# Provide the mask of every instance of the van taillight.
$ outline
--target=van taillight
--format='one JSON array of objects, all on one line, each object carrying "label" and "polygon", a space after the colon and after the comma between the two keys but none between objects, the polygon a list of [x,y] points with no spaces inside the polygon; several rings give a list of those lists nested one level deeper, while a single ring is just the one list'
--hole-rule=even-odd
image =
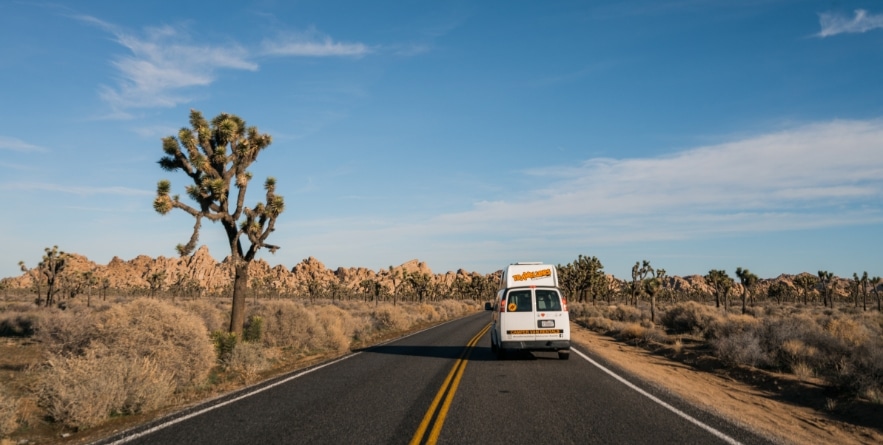
[{"label": "van taillight", "polygon": [[501,299],[500,303],[499,312],[501,313],[505,312],[506,302],[506,300],[505,299]]},{"label": "van taillight", "polygon": [[567,308],[567,301],[565,297],[562,297],[563,312],[564,311],[565,313],[568,309]]}]

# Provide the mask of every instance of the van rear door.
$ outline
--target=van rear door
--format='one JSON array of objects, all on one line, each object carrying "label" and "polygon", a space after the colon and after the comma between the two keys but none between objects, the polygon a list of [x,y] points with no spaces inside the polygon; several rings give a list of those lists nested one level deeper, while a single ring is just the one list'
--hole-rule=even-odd
[{"label": "van rear door", "polygon": [[506,316],[500,318],[505,321],[501,326],[501,336],[504,341],[532,341],[536,340],[536,334],[534,309],[532,293],[530,289],[509,290],[505,303],[505,308]]},{"label": "van rear door", "polygon": [[536,329],[536,339],[540,340],[569,339],[569,318],[565,310],[564,304],[558,291],[554,289],[535,289],[536,307],[534,314],[535,318],[534,329]]}]

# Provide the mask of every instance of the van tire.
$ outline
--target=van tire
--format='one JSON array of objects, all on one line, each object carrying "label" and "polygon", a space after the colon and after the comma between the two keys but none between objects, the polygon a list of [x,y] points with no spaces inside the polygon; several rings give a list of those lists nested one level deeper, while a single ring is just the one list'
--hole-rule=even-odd
[{"label": "van tire", "polygon": [[563,351],[558,351],[558,358],[561,360],[568,360],[570,356],[570,351],[568,350],[561,350]]}]

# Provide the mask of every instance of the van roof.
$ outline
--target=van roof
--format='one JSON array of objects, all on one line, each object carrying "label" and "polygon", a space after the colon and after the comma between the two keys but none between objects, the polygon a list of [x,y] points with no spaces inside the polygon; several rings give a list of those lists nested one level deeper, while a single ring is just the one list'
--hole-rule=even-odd
[{"label": "van roof", "polygon": [[557,271],[555,266],[538,262],[518,262],[509,265],[503,272],[500,283],[500,288],[526,287],[533,286],[547,286],[558,287]]}]

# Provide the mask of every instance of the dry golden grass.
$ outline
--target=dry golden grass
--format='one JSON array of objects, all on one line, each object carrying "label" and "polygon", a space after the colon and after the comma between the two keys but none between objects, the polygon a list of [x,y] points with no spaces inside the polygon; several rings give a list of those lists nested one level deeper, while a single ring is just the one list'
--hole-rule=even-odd
[{"label": "dry golden grass", "polygon": [[20,400],[12,395],[7,394],[7,390],[0,384],[0,438],[5,437],[17,429],[19,425],[19,412]]}]

